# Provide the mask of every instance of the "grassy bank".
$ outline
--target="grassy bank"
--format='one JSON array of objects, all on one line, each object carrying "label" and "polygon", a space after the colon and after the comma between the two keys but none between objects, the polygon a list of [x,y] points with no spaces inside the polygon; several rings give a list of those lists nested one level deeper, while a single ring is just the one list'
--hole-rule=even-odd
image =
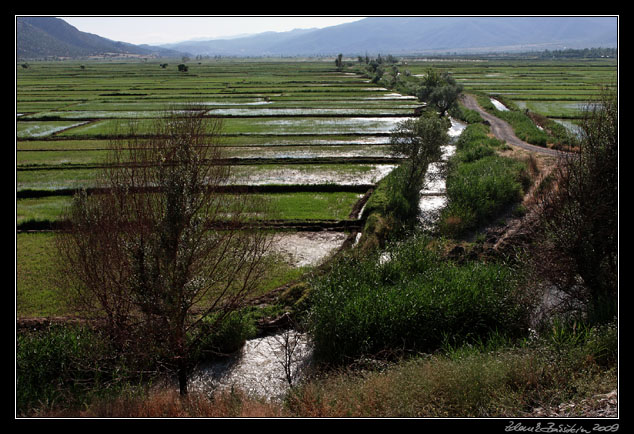
[{"label": "grassy bank", "polygon": [[504,142],[489,136],[489,127],[480,123],[468,125],[456,144],[456,152],[448,164],[446,186],[448,205],[442,210],[439,225],[440,232],[447,236],[458,237],[492,219],[508,207],[520,202],[525,192],[532,182],[530,166],[527,161],[520,161],[497,155],[498,151],[504,150]]},{"label": "grassy bank", "polygon": [[[455,417],[461,418],[482,417],[531,417],[535,408],[557,408],[561,402],[575,402],[616,389],[616,329],[613,325],[580,332],[560,329],[539,339],[529,339],[510,345],[501,340],[454,347],[445,347],[433,355],[421,355],[376,369],[349,370],[325,375],[298,388],[286,401],[292,414],[313,417]],[[584,415],[580,406],[578,415]]]},{"label": "grassy bank", "polygon": [[[514,343],[501,339],[461,346],[446,345],[433,354],[422,354],[395,362],[369,363],[328,371],[295,387],[283,402],[254,397],[238,389],[212,395],[193,393],[186,397],[179,396],[177,391],[163,386],[127,386],[116,393],[96,395],[84,405],[66,406],[59,401],[50,401],[39,407],[37,415],[44,417],[158,417],[310,417],[487,418],[534,417],[538,414],[562,414],[561,403],[571,403],[565,407],[566,417],[587,417],[586,411],[601,408],[596,396],[614,391],[617,383],[617,331],[614,323],[590,329],[568,324],[555,326],[539,337],[533,336]],[[58,364],[46,369],[59,373]],[[40,356],[39,361],[51,360]]]},{"label": "grassy bank", "polygon": [[527,322],[530,304],[521,302],[517,297],[518,272],[502,264],[486,264],[480,263],[456,264],[446,260],[442,254],[442,243],[421,235],[411,235],[405,239],[391,244],[383,251],[361,257],[350,256],[335,263],[326,275],[313,281],[311,297],[312,308],[309,324],[317,358],[325,362],[338,364],[352,361],[360,357],[376,357],[383,354],[417,351],[433,352],[447,342],[458,345],[477,339],[485,340],[498,331],[512,337],[520,336],[527,332]]}]

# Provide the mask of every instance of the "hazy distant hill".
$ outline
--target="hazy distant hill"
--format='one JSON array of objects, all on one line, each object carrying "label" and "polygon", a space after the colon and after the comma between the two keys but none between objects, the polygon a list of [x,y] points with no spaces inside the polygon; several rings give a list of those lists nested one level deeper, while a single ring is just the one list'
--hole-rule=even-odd
[{"label": "hazy distant hill", "polygon": [[298,37],[313,32],[317,29],[297,29],[286,32],[267,32],[241,37],[235,37],[223,39],[217,38],[210,40],[194,40],[168,44],[161,44],[160,46],[166,48],[172,48],[198,55],[226,55],[230,56],[249,55],[258,55],[268,53],[272,47],[277,47],[275,54],[285,54],[286,51],[285,46],[294,42]]},{"label": "hazy distant hill", "polygon": [[156,55],[166,57],[172,56],[178,57],[182,55],[179,51],[156,47],[134,45],[128,43],[115,41],[92,34],[80,31],[63,20],[52,17],[16,17],[16,52],[18,59],[25,59],[49,57],[78,57],[108,54],[116,54]]},{"label": "hazy distant hill", "polygon": [[16,50],[19,59],[50,57],[81,57],[108,53],[117,54],[155,55],[163,57],[181,57],[185,52],[190,55],[257,56],[311,56],[343,54],[347,55],[406,54],[484,52],[507,51],[555,50],[567,48],[617,47],[617,17],[448,17],[371,17],[350,23],[318,29],[299,29],[287,32],[267,32],[238,38],[180,42],[156,47],[114,41],[90,33],[82,32],[60,19],[51,17],[17,17]]},{"label": "hazy distant hill", "polygon": [[536,50],[572,48],[617,47],[617,17],[444,17],[372,17],[350,23],[318,29],[276,33],[270,32],[242,38],[178,43],[168,45],[172,48],[202,55],[240,55],[249,56],[272,55],[330,55],[334,54],[357,55],[385,53],[394,54],[442,52],[474,52]]}]

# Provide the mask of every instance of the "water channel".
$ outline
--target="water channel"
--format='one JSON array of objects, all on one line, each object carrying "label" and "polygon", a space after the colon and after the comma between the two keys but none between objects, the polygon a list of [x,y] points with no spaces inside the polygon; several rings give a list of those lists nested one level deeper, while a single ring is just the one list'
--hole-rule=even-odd
[{"label": "water channel", "polygon": [[467,126],[463,123],[451,118],[451,126],[448,132],[450,139],[450,143],[442,147],[441,161],[430,164],[427,171],[424,188],[420,191],[421,195],[419,203],[419,220],[422,226],[431,228],[439,216],[440,212],[447,202],[446,193],[446,185],[444,175],[443,167],[447,160],[455,153],[456,147],[455,143],[460,136],[462,132]]},{"label": "water channel", "polygon": [[[191,390],[206,393],[216,390],[229,390],[237,388],[254,396],[275,400],[282,399],[292,385],[297,384],[311,367],[312,351],[308,337],[294,330],[286,330],[276,334],[247,341],[239,353],[220,361],[199,366],[192,376],[189,386]],[[455,151],[455,142],[467,125],[452,119],[452,125],[448,132],[451,140],[449,144],[444,146],[441,161],[430,166],[425,189],[421,191],[420,207],[421,211],[420,224],[431,224],[446,203],[445,190],[445,181],[442,175],[442,165]],[[345,238],[343,233],[324,232],[323,233],[298,234],[279,242],[278,248],[290,255],[297,266],[314,265],[325,258],[342,243]]]}]

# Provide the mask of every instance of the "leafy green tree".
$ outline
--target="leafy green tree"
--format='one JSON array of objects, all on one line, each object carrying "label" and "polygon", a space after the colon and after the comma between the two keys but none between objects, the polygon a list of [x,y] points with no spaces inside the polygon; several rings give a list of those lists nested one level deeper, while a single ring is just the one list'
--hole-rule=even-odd
[{"label": "leafy green tree", "polygon": [[390,151],[393,156],[404,158],[403,168],[404,172],[397,189],[408,202],[418,204],[419,193],[422,188],[427,170],[430,163],[441,160],[441,147],[450,141],[447,133],[449,120],[425,113],[419,118],[406,120],[398,123],[391,133],[390,140]]},{"label": "leafy green tree", "polygon": [[338,70],[342,70],[343,67],[342,54],[338,54],[337,58],[335,59],[335,63],[336,67]]},{"label": "leafy green tree", "polygon": [[431,68],[429,68],[423,81],[417,92],[417,96],[420,101],[427,102],[429,106],[434,107],[439,113],[441,117],[455,104],[463,89],[462,85],[458,84],[452,76],[448,72],[439,73]]}]

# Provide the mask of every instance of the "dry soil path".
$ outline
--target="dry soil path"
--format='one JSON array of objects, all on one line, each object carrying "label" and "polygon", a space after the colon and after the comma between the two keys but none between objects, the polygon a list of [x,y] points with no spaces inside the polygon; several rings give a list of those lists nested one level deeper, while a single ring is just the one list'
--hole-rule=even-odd
[{"label": "dry soil path", "polygon": [[519,147],[528,151],[553,156],[561,155],[560,151],[529,144],[521,140],[515,135],[511,126],[505,121],[492,115],[486,111],[479,105],[474,97],[470,95],[463,94],[462,99],[462,103],[469,109],[477,111],[490,125],[492,133],[498,138],[505,141],[510,144]]}]

